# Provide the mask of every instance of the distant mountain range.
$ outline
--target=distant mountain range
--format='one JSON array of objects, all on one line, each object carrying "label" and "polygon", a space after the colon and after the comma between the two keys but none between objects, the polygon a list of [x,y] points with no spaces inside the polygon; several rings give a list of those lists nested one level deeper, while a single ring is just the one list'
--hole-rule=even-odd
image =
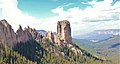
[{"label": "distant mountain range", "polygon": [[[42,30],[35,30],[38,32],[42,35],[45,36],[45,35],[47,32],[48,31]],[[53,32],[53,34],[58,34],[55,32]]]},{"label": "distant mountain range", "polygon": [[96,42],[107,39],[109,38],[117,35],[120,36],[120,29],[106,29],[104,30],[96,30],[87,34],[83,35],[79,35],[76,37],[80,37],[77,39],[82,39],[87,40],[92,42]]},{"label": "distant mountain range", "polygon": [[88,34],[84,35],[84,37],[82,37],[79,39],[73,38],[73,40],[78,42],[89,47],[96,48],[113,48],[119,46],[120,40],[120,29],[108,29],[104,30],[96,30]]},{"label": "distant mountain range", "polygon": [[119,55],[120,56],[119,52],[120,54],[120,29],[107,29],[105,30],[96,30],[90,33],[83,36],[79,36],[80,38],[79,39],[73,38],[73,41],[76,41],[77,43],[90,48],[91,49],[92,49],[97,52],[97,53],[108,57],[113,60],[115,64],[119,63],[120,59]]},{"label": "distant mountain range", "polygon": [[44,36],[47,32],[48,31],[42,30],[35,30],[38,32],[42,35]]},{"label": "distant mountain range", "polygon": [[120,59],[119,55],[120,57],[120,36],[113,36],[113,37],[106,39],[96,43],[92,43],[94,44],[91,43],[91,44],[90,48],[91,47],[98,53],[106,56],[109,57],[109,58],[115,60],[113,61],[117,63],[115,64],[119,63]]}]

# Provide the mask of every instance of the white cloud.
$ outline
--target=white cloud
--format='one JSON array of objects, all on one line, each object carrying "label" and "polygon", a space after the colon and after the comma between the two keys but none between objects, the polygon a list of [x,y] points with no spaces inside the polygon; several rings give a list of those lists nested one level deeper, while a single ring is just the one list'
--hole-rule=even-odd
[{"label": "white cloud", "polygon": [[[120,8],[120,2],[118,2],[113,6],[112,6],[109,4],[113,1],[111,0],[107,0],[100,2],[99,3],[94,1],[88,3],[94,6],[92,7],[93,8],[89,7],[88,7],[84,10],[82,10],[78,7],[76,7],[68,9],[68,11],[64,11],[64,6],[62,7],[60,6],[52,10],[51,11],[56,14],[59,14],[59,16],[55,16],[48,18],[43,18],[45,19],[39,18],[38,18],[28,15],[30,14],[25,14],[17,7],[18,3],[17,0],[3,0],[3,7],[2,9],[3,13],[3,17],[12,25],[15,30],[19,29],[18,28],[19,23],[20,24],[24,27],[28,25],[31,25],[29,26],[37,29],[42,29],[50,31],[56,31],[57,27],[56,26],[58,20],[69,20],[71,24],[72,32],[72,34],[76,35],[85,33],[91,31],[95,29],[114,28],[120,28],[118,27],[120,24],[119,25],[120,21],[120,10],[119,12]],[[95,20],[102,21],[100,22],[81,22],[84,21],[88,21],[93,20],[91,21]],[[105,19],[109,20],[109,22],[104,20],[107,20]],[[116,21],[113,20],[116,18]]]},{"label": "white cloud", "polygon": [[83,4],[87,4],[89,3],[81,2]]},{"label": "white cloud", "polygon": [[[82,10],[78,7],[71,8],[66,11],[62,10],[65,8],[60,6],[52,10],[53,13],[59,14],[60,19],[61,18],[64,18],[70,21],[72,25],[72,29],[74,33],[74,34],[78,34],[87,32],[97,29],[105,29],[103,28],[109,29],[116,28],[120,28],[119,26],[120,24],[120,2],[118,2],[113,6],[111,6],[112,0],[103,0],[105,1],[97,2],[95,1],[89,2],[90,5],[92,5],[92,7],[88,7],[84,10]],[[83,3],[86,4],[87,4],[87,3]],[[84,21],[86,22],[83,22]]]},{"label": "white cloud", "polygon": [[51,1],[55,1],[55,2],[59,0],[53,0]]},{"label": "white cloud", "polygon": [[0,0],[0,19],[2,19],[2,0]]},{"label": "white cloud", "polygon": [[0,8],[2,8],[2,0],[0,0]]},{"label": "white cloud", "polygon": [[[17,4],[18,4],[17,0],[5,0],[3,1],[3,8],[2,8],[2,11],[3,11],[3,16],[13,26],[14,29],[17,29],[18,28],[18,26],[20,23],[21,25],[25,25],[26,24],[27,25],[28,23],[31,23],[31,21],[36,21],[36,18],[35,17],[32,17],[26,14],[23,14],[22,11],[17,8]],[[30,22],[29,22],[30,21]],[[33,23],[33,22],[32,23]]]},{"label": "white cloud", "polygon": [[17,30],[20,23],[23,27],[26,27],[28,25],[31,27],[38,29],[42,29],[56,31],[52,28],[54,28],[54,19],[52,22],[50,19],[44,18],[46,19],[38,18],[34,17],[29,15],[30,14],[25,14],[17,7],[18,3],[17,0],[3,0],[3,8],[2,9],[3,13],[1,14],[3,14],[3,18],[5,18],[12,26],[15,30]]},{"label": "white cloud", "polygon": [[120,13],[119,9],[120,11],[120,5],[119,7],[120,3],[117,3],[113,6],[111,6],[110,2],[111,4],[112,0],[104,0],[106,1],[98,2],[93,1],[88,4],[90,4],[94,6],[92,7],[88,7],[84,10],[82,10],[78,7],[76,7],[68,9],[68,11],[65,11],[63,10],[64,8],[60,6],[52,10],[54,14],[55,13],[59,14],[60,17],[69,18],[69,17],[72,18],[78,18],[79,20],[83,20],[85,18],[91,18],[91,20],[95,19],[99,20],[100,19],[113,18],[111,16],[117,13],[114,12],[119,12]]}]

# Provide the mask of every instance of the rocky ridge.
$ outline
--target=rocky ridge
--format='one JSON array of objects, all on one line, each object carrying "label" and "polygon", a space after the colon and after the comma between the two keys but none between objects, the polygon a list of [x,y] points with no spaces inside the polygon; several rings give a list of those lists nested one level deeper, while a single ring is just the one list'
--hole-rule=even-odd
[{"label": "rocky ridge", "polygon": [[29,26],[23,30],[21,25],[19,25],[19,27],[17,31],[15,33],[14,31],[9,23],[4,19],[5,20],[1,20],[0,23],[0,43],[4,43],[3,44],[8,46],[12,48],[14,45],[14,44],[18,43],[23,42],[23,43],[28,41],[32,39],[37,39],[35,40],[41,41],[41,36],[36,30],[29,27]]},{"label": "rocky ridge", "polygon": [[[23,30],[21,25],[19,25],[19,28],[15,33],[10,24],[5,20],[0,20],[0,43],[4,43],[3,44],[8,46],[12,48],[13,46],[14,48],[14,45],[21,42],[24,43],[28,41],[33,39],[37,41],[38,42],[44,43],[52,46],[53,47],[50,47],[52,51],[51,54],[52,52],[56,53],[56,54],[64,57],[65,55],[65,53],[61,50],[60,52],[58,47],[62,47],[63,49],[67,47],[69,48],[77,55],[81,54],[82,55],[91,56],[91,57],[96,59],[99,60],[103,60],[105,59],[101,59],[96,56],[91,55],[91,54],[86,52],[78,47],[72,44],[72,43],[71,31],[70,22],[66,20],[60,21],[58,21],[57,26],[57,33],[56,35],[54,34],[50,31],[47,32],[45,36],[44,36],[39,33],[34,29],[30,28],[29,26]],[[52,42],[53,46],[51,44]]]},{"label": "rocky ridge", "polygon": [[68,43],[72,43],[71,30],[69,21],[66,20],[62,21],[58,21],[57,28],[57,34],[55,35],[50,31],[47,32],[45,36],[44,36],[39,33],[34,29],[30,28],[29,26],[23,30],[21,25],[19,25],[19,27],[17,31],[15,33],[14,31],[9,23],[4,19],[5,20],[1,20],[0,23],[0,41],[1,43],[5,43],[5,45],[7,45],[11,47],[13,47],[15,43],[24,42],[29,41],[27,40],[35,39],[39,42],[46,42],[44,41],[48,39],[50,42],[61,44],[59,43],[66,43],[64,42]]},{"label": "rocky ridge", "polygon": [[18,42],[16,36],[16,34],[12,28],[11,25],[10,26],[6,20],[1,20],[0,23],[0,43],[4,43],[2,44],[6,45],[10,47],[14,45],[14,44]]}]

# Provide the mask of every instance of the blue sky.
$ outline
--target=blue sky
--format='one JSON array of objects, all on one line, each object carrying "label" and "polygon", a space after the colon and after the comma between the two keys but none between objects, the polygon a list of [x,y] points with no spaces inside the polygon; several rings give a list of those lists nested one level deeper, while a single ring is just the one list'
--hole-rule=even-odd
[{"label": "blue sky", "polygon": [[54,15],[58,15],[57,14],[53,14],[51,11],[52,9],[58,7],[59,6],[63,6],[68,4],[71,3],[71,5],[70,6],[66,6],[65,9],[66,11],[66,9],[72,7],[77,6],[81,7],[79,6],[83,7],[83,6],[79,1],[71,0],[35,0],[37,1],[31,0],[18,0],[18,7],[22,10],[24,11],[22,12],[26,12],[30,14],[31,15],[35,16],[39,18],[44,17],[49,17]]},{"label": "blue sky", "polygon": [[[59,7],[57,6],[65,6],[64,8],[64,10],[68,10],[69,8],[76,7],[81,7],[79,8],[83,10],[88,6],[92,6],[89,4],[82,4],[82,2],[87,3],[93,1],[91,0],[34,0],[36,1],[32,0],[18,0],[18,8],[22,10],[24,13],[28,13],[33,16],[36,16],[38,18],[44,18],[54,16],[58,14],[53,14],[51,10],[54,8]],[[114,1],[110,3],[113,5],[118,1],[120,0],[112,0]],[[98,2],[105,1],[103,0],[95,0]],[[69,5],[67,6],[64,5]]]},{"label": "blue sky", "polygon": [[0,17],[2,17],[2,9],[0,9]]},{"label": "blue sky", "polygon": [[33,28],[38,29],[36,30],[41,30],[43,29],[47,31],[51,31],[56,32],[57,30],[57,26],[56,28],[57,21],[66,20],[70,21],[71,25],[72,33],[73,36],[83,34],[90,32],[94,30],[105,29],[119,29],[120,23],[120,0],[0,0],[0,19],[3,18],[7,20],[12,26],[15,31],[18,29],[19,25],[19,24],[23,26],[23,28],[27,26],[28,25]]},{"label": "blue sky", "polygon": [[2,0],[0,0],[0,19],[2,16],[2,6],[1,3],[2,5]]}]

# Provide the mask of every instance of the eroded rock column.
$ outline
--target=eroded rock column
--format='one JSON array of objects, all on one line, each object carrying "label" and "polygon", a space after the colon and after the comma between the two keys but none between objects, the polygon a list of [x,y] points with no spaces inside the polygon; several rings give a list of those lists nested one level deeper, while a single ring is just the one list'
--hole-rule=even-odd
[{"label": "eroded rock column", "polygon": [[61,40],[68,43],[72,43],[71,31],[70,22],[66,20],[62,20],[64,21],[58,21],[57,26],[57,34],[60,39]]}]

